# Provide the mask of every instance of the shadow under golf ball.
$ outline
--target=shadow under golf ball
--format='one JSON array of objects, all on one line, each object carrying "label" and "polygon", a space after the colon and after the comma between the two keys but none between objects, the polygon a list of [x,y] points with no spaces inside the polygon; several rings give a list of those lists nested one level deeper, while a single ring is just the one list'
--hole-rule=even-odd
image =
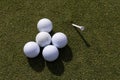
[{"label": "shadow under golf ball", "polygon": [[[36,72],[40,72],[44,69],[45,65],[45,61],[42,56],[42,54],[39,54],[37,57],[33,58],[27,58],[28,60],[28,62],[32,69],[36,71]],[[42,49],[41,50],[42,52]],[[40,53],[41,53],[41,52],[40,51]]]},{"label": "shadow under golf ball", "polygon": [[46,64],[50,72],[57,76],[59,76],[63,74],[64,72],[64,65],[61,59],[59,58],[53,62],[46,62]]},{"label": "shadow under golf ball", "polygon": [[66,45],[64,48],[60,49],[59,48],[60,55],[59,55],[62,61],[67,62],[71,61],[73,57],[72,51],[69,45]]}]

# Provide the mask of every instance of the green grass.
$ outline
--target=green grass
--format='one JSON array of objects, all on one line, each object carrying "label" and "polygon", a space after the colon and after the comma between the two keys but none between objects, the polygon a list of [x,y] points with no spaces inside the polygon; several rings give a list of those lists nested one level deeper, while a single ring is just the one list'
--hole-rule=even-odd
[{"label": "green grass", "polygon": [[[0,80],[119,80],[120,78],[120,0],[0,0]],[[60,56],[58,60],[52,63],[45,62],[41,56],[34,59],[28,59],[24,56],[23,51],[23,47],[26,42],[30,41],[35,40],[35,37],[38,32],[36,25],[39,19],[43,18],[45,17],[51,19],[54,27],[53,32],[61,32],[65,33],[68,37],[69,43],[65,48],[60,50]],[[72,22],[81,25],[85,26],[85,31],[81,32],[77,29],[73,28],[71,25]]]}]

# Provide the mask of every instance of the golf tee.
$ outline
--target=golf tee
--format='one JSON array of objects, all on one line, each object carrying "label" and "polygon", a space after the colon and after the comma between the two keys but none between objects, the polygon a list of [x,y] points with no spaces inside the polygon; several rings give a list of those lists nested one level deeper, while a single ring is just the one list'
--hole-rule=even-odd
[{"label": "golf tee", "polygon": [[80,29],[82,32],[84,30],[84,26],[81,26],[74,24],[71,25]]}]

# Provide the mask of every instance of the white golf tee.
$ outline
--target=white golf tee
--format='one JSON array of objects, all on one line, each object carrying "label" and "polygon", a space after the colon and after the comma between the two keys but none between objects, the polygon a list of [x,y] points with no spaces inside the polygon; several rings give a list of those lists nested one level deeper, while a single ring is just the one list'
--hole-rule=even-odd
[{"label": "white golf tee", "polygon": [[82,32],[84,30],[84,26],[81,26],[74,24],[71,25],[80,29]]}]

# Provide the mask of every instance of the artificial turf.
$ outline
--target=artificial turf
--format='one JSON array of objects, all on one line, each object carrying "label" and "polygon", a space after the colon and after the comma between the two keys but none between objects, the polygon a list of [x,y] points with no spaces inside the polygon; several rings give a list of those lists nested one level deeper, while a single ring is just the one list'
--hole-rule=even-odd
[{"label": "artificial turf", "polygon": [[[0,0],[0,80],[119,80],[120,78],[120,0]],[[68,45],[64,48],[60,50],[60,57],[55,62],[51,63],[44,61],[41,55],[34,59],[27,59],[23,53],[23,47],[26,42],[35,40],[35,37],[38,32],[36,25],[37,25],[38,20],[44,18],[44,17],[52,20],[53,24],[53,29],[52,34],[58,32],[62,32],[66,34],[68,38]],[[85,30],[82,32],[78,29],[72,27],[71,23],[75,23],[79,25],[85,26]]]}]

